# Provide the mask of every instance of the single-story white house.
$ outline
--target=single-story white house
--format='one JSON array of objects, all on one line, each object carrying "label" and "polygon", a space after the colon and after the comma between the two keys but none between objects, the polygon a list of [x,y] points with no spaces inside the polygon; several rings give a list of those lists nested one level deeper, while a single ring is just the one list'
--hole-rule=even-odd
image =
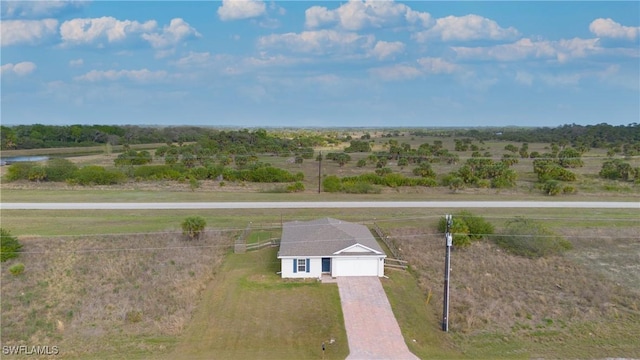
[{"label": "single-story white house", "polygon": [[324,273],[333,277],[346,276],[384,276],[384,261],[386,255],[369,230],[366,226],[330,218],[326,218],[310,221],[296,221],[284,223],[278,257],[281,261],[281,278],[320,278]]}]

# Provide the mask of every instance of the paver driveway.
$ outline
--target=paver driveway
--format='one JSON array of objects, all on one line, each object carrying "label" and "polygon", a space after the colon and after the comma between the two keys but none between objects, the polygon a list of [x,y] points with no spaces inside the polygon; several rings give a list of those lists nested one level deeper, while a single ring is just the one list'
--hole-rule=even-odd
[{"label": "paver driveway", "polygon": [[401,333],[401,332],[379,278],[375,277],[338,277],[338,284],[350,352],[346,360],[373,359],[419,359],[408,350]]}]

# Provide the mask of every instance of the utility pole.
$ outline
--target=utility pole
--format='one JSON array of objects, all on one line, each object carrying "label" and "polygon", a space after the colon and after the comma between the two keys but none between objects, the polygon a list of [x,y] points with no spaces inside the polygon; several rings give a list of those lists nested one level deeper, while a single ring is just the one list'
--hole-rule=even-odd
[{"label": "utility pole", "polygon": [[318,161],[319,166],[318,169],[318,193],[321,193],[321,170],[322,156],[322,152],[319,152]]},{"label": "utility pole", "polygon": [[446,231],[445,235],[446,243],[445,269],[444,274],[444,292],[443,311],[443,315],[442,330],[448,333],[448,324],[449,302],[449,289],[450,267],[450,254],[452,243],[452,236],[451,232],[452,222],[452,215],[447,214],[445,217],[446,221]]}]

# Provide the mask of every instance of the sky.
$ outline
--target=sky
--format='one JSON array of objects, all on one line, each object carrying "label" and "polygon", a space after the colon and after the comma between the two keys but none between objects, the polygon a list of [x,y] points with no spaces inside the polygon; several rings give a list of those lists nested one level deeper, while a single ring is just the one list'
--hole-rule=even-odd
[{"label": "sky", "polygon": [[67,125],[75,124],[240,126],[244,127],[413,127],[546,126],[601,124],[625,125],[640,122],[640,2],[548,1],[293,1],[227,0],[219,1],[1,1],[1,97],[0,121],[4,125],[34,124]]}]

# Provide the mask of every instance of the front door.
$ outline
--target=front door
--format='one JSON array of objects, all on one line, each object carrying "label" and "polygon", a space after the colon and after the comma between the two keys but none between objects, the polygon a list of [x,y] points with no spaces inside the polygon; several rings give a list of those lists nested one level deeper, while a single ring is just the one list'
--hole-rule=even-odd
[{"label": "front door", "polygon": [[325,273],[330,273],[331,271],[331,258],[322,258],[322,272]]}]

